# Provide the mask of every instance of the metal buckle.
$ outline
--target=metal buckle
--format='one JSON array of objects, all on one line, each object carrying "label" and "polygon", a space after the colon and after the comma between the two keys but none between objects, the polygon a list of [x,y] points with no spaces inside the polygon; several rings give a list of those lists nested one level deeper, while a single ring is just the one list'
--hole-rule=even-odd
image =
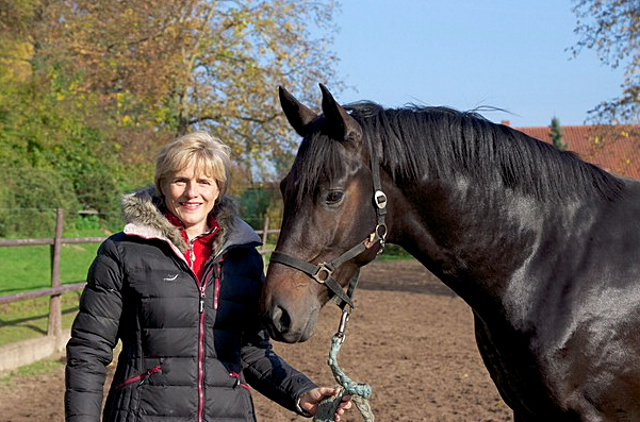
[{"label": "metal buckle", "polygon": [[312,276],[317,282],[324,285],[326,281],[331,275],[335,269],[329,264],[323,262],[323,263],[318,264],[316,272]]},{"label": "metal buckle", "polygon": [[368,238],[363,241],[363,244],[366,249],[369,249],[375,245],[375,243],[379,238],[376,233],[375,231],[371,233]]},{"label": "metal buckle", "polygon": [[338,329],[334,337],[336,337],[339,341],[341,343],[343,342],[346,336],[346,325],[349,319],[349,316],[350,312],[345,308],[343,308],[343,312],[342,313],[341,318]]},{"label": "metal buckle", "polygon": [[383,209],[386,207],[387,203],[387,198],[386,194],[382,191],[380,190],[376,190],[374,194],[374,201],[376,205],[379,209]]}]

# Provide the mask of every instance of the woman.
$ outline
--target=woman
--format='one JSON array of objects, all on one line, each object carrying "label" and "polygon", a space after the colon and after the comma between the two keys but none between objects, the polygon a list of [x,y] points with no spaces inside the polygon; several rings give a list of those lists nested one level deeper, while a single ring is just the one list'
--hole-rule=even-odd
[{"label": "woman", "polygon": [[[91,267],[67,348],[65,409],[67,421],[100,421],[105,372],[118,340],[122,341],[122,350],[104,409],[103,421],[208,421],[256,421],[248,385],[281,405],[304,416],[314,415],[319,401],[336,393],[335,389],[318,387],[305,376],[291,367],[273,352],[268,336],[259,324],[258,304],[263,278],[263,261],[255,248],[261,241],[250,227],[238,217],[226,193],[229,183],[230,160],[227,147],[206,133],[194,133],[176,139],[162,150],[156,162],[155,186],[124,197],[123,208],[126,224],[123,232],[113,235],[102,244]],[[347,396],[336,413],[336,421],[351,404]]]}]

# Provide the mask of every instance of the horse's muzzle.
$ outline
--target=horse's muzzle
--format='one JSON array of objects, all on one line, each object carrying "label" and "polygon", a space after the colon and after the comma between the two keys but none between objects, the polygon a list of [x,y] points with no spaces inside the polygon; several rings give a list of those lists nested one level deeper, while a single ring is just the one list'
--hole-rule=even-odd
[{"label": "horse's muzzle", "polygon": [[272,339],[288,343],[304,342],[311,337],[317,319],[318,309],[311,309],[309,313],[296,319],[292,318],[292,314],[287,308],[281,304],[275,304],[273,303],[267,306],[266,312],[262,316],[262,322]]},{"label": "horse's muzzle", "polygon": [[[319,312],[320,304],[317,298],[310,289],[300,287],[310,285],[304,274],[297,275],[293,270],[283,268],[277,269],[270,267],[266,278],[261,300],[261,321],[273,340],[291,343],[306,341],[312,335]],[[296,284],[296,277],[304,277],[304,284]],[[293,275],[293,278],[287,277]]]}]

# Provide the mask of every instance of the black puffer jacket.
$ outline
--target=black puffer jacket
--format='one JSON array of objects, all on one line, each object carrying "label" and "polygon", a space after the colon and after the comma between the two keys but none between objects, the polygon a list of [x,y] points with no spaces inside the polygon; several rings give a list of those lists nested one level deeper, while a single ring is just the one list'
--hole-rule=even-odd
[{"label": "black puffer jacket", "polygon": [[290,367],[272,351],[268,336],[259,325],[257,314],[259,297],[263,279],[263,262],[255,248],[261,240],[248,225],[237,217],[229,200],[222,198],[213,211],[221,229],[214,239],[214,256],[206,263],[203,284],[199,286],[181,251],[187,248],[178,231],[163,215],[153,188],[124,198],[125,231],[112,236],[102,244],[88,275],[88,283],[81,297],[80,310],[73,325],[67,353],[65,408],[67,422],[99,421],[106,367],[112,361],[112,352],[119,338],[123,344],[114,378],[105,406],[103,421],[169,421],[173,422],[190,421],[255,421],[254,409],[247,384],[290,410],[297,411],[296,403],[299,395],[315,386],[310,380]]}]

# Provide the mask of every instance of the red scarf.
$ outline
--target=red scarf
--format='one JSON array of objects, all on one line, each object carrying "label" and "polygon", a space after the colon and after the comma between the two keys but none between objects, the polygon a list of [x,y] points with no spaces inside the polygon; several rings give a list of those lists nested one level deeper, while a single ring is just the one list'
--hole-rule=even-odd
[{"label": "red scarf", "polygon": [[172,224],[180,229],[181,236],[188,246],[183,254],[192,269],[196,275],[199,283],[204,276],[203,271],[205,262],[213,255],[213,238],[219,231],[219,225],[211,213],[207,218],[207,223],[210,228],[209,231],[196,237],[190,243],[183,224],[177,216],[166,210],[165,215]]}]

